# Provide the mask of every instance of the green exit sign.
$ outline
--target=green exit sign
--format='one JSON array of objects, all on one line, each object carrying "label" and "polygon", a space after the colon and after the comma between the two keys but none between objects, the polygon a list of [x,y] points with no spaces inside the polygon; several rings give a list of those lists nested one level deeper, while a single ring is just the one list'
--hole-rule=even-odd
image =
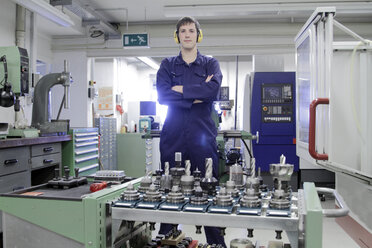
[{"label": "green exit sign", "polygon": [[147,33],[139,33],[137,34],[123,34],[123,46],[124,48],[133,47],[149,47],[148,41],[149,41]]}]

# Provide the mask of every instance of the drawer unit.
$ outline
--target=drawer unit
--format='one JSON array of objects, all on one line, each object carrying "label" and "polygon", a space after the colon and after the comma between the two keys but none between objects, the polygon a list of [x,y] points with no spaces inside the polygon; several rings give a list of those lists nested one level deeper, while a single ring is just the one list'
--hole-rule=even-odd
[{"label": "drawer unit", "polygon": [[2,176],[10,174],[29,170],[30,167],[29,162],[30,154],[29,147],[18,147],[14,148],[0,149],[0,176]]},{"label": "drawer unit", "polygon": [[[70,137],[65,136],[63,137],[42,137],[22,139],[15,139],[3,140],[0,151],[0,193],[5,193],[45,183],[54,176],[54,167],[61,165],[61,142],[64,141],[70,140]],[[0,213],[0,232],[2,231],[1,212]]]},{"label": "drawer unit", "polygon": [[31,160],[31,168],[32,170],[37,169],[41,167],[52,166],[58,166],[60,169],[61,161],[61,153],[57,153],[55,154],[51,154],[42,156],[32,157]]},{"label": "drawer unit", "polygon": [[0,193],[5,193],[22,189],[27,188],[31,186],[31,182],[30,171],[24,171],[22,172],[8,175],[0,177]]},{"label": "drawer unit", "polygon": [[[21,172],[4,176],[0,176],[0,193],[6,193],[22,189],[27,188],[31,186],[31,180],[30,171],[24,171],[22,172]],[[2,232],[2,213],[0,210],[0,232]],[[24,148],[30,148],[28,147],[21,147]]]},{"label": "drawer unit", "polygon": [[70,170],[70,174],[73,174],[73,169],[77,167],[79,168],[79,175],[87,175],[94,174],[99,168],[98,130],[97,128],[72,128],[69,133],[72,137],[72,140],[69,142],[65,142],[62,149],[63,156],[62,157],[62,162],[64,166],[69,166]]},{"label": "drawer unit", "polygon": [[61,144],[59,143],[51,143],[49,144],[45,144],[35,145],[31,146],[31,155],[32,157],[51,154],[57,153],[61,153]]},{"label": "drawer unit", "polygon": [[62,164],[61,166],[62,157],[61,150],[62,150],[60,141],[55,143],[50,143],[34,145],[30,146],[31,156],[31,185],[33,186],[41,184],[46,183],[54,177],[54,169],[57,168],[61,170]]},{"label": "drawer unit", "polygon": [[116,118],[101,117],[99,118],[95,118],[95,126],[98,128],[100,136],[100,158],[103,168],[109,170],[117,170],[117,164],[116,141],[116,136],[117,132],[116,123]]}]

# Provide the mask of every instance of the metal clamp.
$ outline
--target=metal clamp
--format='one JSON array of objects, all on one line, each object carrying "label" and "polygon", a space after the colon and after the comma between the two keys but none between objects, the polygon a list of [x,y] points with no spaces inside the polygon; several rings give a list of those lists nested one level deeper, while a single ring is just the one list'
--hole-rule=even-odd
[{"label": "metal clamp", "polygon": [[349,209],[343,199],[337,192],[335,189],[319,187],[316,187],[317,192],[322,193],[326,193],[333,194],[336,200],[336,201],[340,208],[338,209],[323,209],[322,211],[324,216],[327,217],[340,217],[347,216],[349,212]]}]

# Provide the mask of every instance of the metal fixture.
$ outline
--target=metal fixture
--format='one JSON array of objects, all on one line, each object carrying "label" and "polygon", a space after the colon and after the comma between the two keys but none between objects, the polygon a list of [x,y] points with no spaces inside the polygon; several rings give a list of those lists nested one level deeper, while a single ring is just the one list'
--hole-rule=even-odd
[{"label": "metal fixture", "polygon": [[240,204],[242,207],[251,208],[259,208],[261,205],[261,201],[256,194],[253,188],[252,187],[247,189],[244,195],[240,200]]},{"label": "metal fixture", "polygon": [[226,188],[221,188],[219,192],[215,198],[213,200],[214,204],[218,206],[224,207],[227,206],[231,206],[233,203],[233,199],[230,194],[227,193]]},{"label": "metal fixture", "polygon": [[59,84],[64,86],[64,106],[67,110],[70,106],[70,95],[69,88],[72,82],[72,79],[68,67],[67,61],[64,61],[64,71],[61,73],[54,73],[48,74],[41,78],[38,82],[35,88],[34,95],[34,101],[32,113],[32,126],[40,130],[41,135],[46,135],[56,133],[67,133],[69,129],[69,123],[65,121],[58,121],[51,122],[51,117],[48,111],[49,99],[49,92],[52,87]]},{"label": "metal fixture", "polygon": [[101,14],[90,5],[81,0],[67,0],[63,1],[59,0],[50,0],[52,6],[61,5],[63,6],[78,16],[82,18],[82,26],[93,26],[97,28],[102,31],[105,35],[105,39],[121,39],[121,34],[119,30],[115,27]]},{"label": "metal fixture", "polygon": [[31,11],[40,15],[50,20],[59,25],[67,27],[75,25],[74,24],[74,23],[69,16],[65,14],[61,11],[49,4],[45,1],[41,0],[12,0],[16,3],[26,8]]},{"label": "metal fixture", "polygon": [[203,205],[208,204],[208,197],[203,195],[203,192],[200,186],[197,186],[195,190],[195,195],[190,198],[190,203],[194,205]]},{"label": "metal fixture", "polygon": [[154,184],[151,184],[149,188],[144,195],[143,198],[145,202],[160,202],[161,200],[161,195],[159,191],[156,188]]},{"label": "metal fixture", "polygon": [[192,195],[194,192],[194,176],[192,176],[190,171],[191,165],[190,160],[186,160],[185,163],[185,175],[182,175],[181,179],[181,183],[182,193],[187,196]]},{"label": "metal fixture", "polygon": [[165,162],[164,169],[165,170],[164,175],[162,175],[160,183],[160,190],[166,193],[167,193],[171,190],[172,184],[172,180],[173,180],[171,175],[169,175],[169,162]]},{"label": "metal fixture", "polygon": [[227,181],[226,184],[226,189],[227,193],[231,195],[234,199],[235,198],[239,196],[239,190],[237,189],[234,181]]},{"label": "metal fixture", "polygon": [[121,199],[125,201],[138,201],[140,198],[140,193],[136,190],[132,184],[129,184],[125,191],[121,194]]},{"label": "metal fixture", "polygon": [[215,196],[216,194],[216,187],[218,184],[217,178],[213,177],[213,162],[212,158],[207,158],[206,161],[206,165],[205,163],[206,169],[205,176],[201,181],[201,186],[203,190],[204,193],[208,195]]},{"label": "metal fixture", "polygon": [[[138,187],[138,191],[142,193],[143,193],[147,192],[152,184],[152,180],[150,176],[148,175],[147,175],[143,177],[140,183],[140,186]],[[156,187],[155,184],[154,187]]]},{"label": "metal fixture", "polygon": [[179,187],[177,186],[173,186],[172,189],[171,193],[170,191],[166,198],[167,203],[171,203],[176,204],[184,203],[185,199],[181,192]]},{"label": "metal fixture", "polygon": [[179,187],[181,180],[181,176],[185,174],[185,168],[183,168],[181,167],[182,159],[182,155],[180,152],[176,152],[175,155],[175,167],[171,168],[170,171],[173,180],[172,183],[173,186],[178,185]]}]

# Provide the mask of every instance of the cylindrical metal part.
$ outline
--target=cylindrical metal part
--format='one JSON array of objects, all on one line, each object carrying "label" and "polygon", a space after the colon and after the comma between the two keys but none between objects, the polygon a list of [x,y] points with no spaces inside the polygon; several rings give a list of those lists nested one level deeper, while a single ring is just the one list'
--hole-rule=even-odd
[{"label": "cylindrical metal part", "polygon": [[274,191],[272,199],[269,202],[269,207],[275,209],[289,209],[291,204],[289,200],[287,199],[286,194],[283,190],[278,189]]},{"label": "cylindrical metal part", "polygon": [[230,248],[254,248],[254,246],[252,242],[250,240],[246,239],[234,239],[230,241]]},{"label": "cylindrical metal part", "polygon": [[183,175],[181,178],[181,184],[182,192],[183,194],[188,196],[193,194],[194,190],[194,177],[189,175]]},{"label": "cylindrical metal part", "polygon": [[140,183],[140,186],[138,187],[138,191],[142,193],[145,193],[149,188],[152,183],[152,179],[148,176],[144,176],[146,177],[143,177]]},{"label": "cylindrical metal part", "polygon": [[169,192],[171,190],[172,186],[172,176],[170,175],[164,175],[161,177],[160,184],[160,190],[165,192]]},{"label": "cylindrical metal part", "polygon": [[260,200],[256,194],[253,188],[250,188],[246,190],[245,194],[240,200],[240,204],[242,207],[251,208],[257,208],[261,205],[261,201]]},{"label": "cylindrical metal part", "polygon": [[136,190],[132,184],[129,184],[125,191],[121,194],[121,199],[125,201],[136,201],[140,199],[140,193]]},{"label": "cylindrical metal part", "polygon": [[64,96],[65,94],[64,107],[65,109],[69,109],[70,107],[70,89],[69,85],[65,85],[64,88]]},{"label": "cylindrical metal part", "polygon": [[67,60],[64,60],[64,72],[69,72],[69,64]]},{"label": "cylindrical metal part", "polygon": [[156,188],[154,184],[151,184],[148,190],[144,195],[143,198],[145,202],[160,202],[161,200],[161,195],[159,191]]},{"label": "cylindrical metal part", "polygon": [[208,199],[206,195],[205,197],[203,194],[203,192],[200,186],[199,186],[195,188],[195,195],[191,197],[190,198],[190,203],[194,205],[204,205],[208,203]]},{"label": "cylindrical metal part", "polygon": [[231,206],[233,203],[233,199],[230,194],[227,193],[226,188],[221,188],[219,192],[215,198],[213,200],[215,205],[224,207],[225,206]]},{"label": "cylindrical metal part", "polygon": [[178,186],[174,186],[173,185],[172,190],[166,197],[166,201],[169,203],[175,203],[173,204],[183,203],[185,201],[184,197],[181,192],[179,187]]},{"label": "cylindrical metal part", "polygon": [[182,153],[180,152],[176,152],[175,155],[175,166],[177,167],[181,167],[182,159]]},{"label": "cylindrical metal part", "polygon": [[227,181],[226,184],[226,189],[227,193],[231,195],[233,198],[234,196],[234,198],[239,196],[239,190],[234,186],[236,186],[234,181]]},{"label": "cylindrical metal part", "polygon": [[255,177],[248,177],[246,183],[246,189],[251,188],[253,188],[255,192],[255,193],[259,198],[261,194],[260,190],[260,186],[259,179]]},{"label": "cylindrical metal part", "polygon": [[236,186],[236,187],[240,188],[244,185],[243,178],[243,172],[242,168],[239,164],[235,163],[230,168],[230,181],[234,181]]}]

